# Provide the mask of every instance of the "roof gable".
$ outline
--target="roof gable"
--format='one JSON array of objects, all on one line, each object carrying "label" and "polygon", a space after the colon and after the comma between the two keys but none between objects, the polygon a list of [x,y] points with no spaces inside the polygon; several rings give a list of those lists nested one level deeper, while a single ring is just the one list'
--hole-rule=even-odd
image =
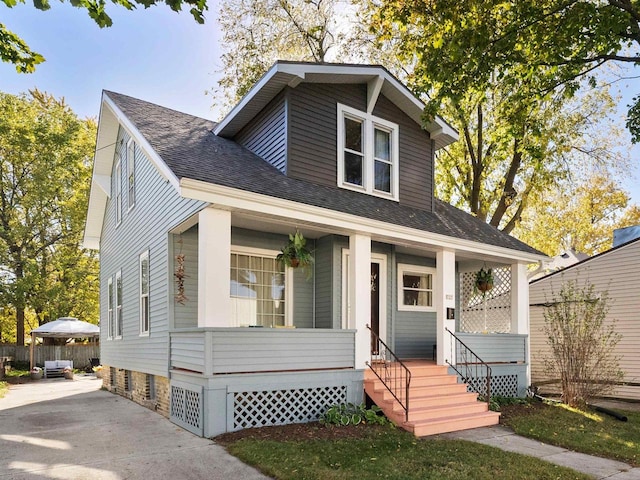
[{"label": "roof gable", "polygon": [[[245,96],[215,128],[214,134],[225,137],[233,137],[272,100],[286,86],[294,88],[301,83],[356,84],[367,84],[368,114],[372,111],[378,98],[381,93],[395,104],[416,123],[422,126],[422,115],[425,105],[385,68],[378,65],[356,65],[321,63],[313,63],[278,61],[271,68],[252,88]],[[436,145],[436,149],[442,148],[458,140],[458,133],[440,117],[436,118],[424,127],[430,134]]]}]

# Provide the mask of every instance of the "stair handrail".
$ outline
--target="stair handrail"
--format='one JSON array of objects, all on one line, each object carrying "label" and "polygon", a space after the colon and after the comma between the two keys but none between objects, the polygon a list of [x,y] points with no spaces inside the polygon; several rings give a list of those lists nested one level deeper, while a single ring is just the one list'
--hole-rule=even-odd
[{"label": "stair handrail", "polygon": [[411,378],[411,373],[409,369],[377,334],[373,331],[369,325],[366,326],[375,342],[376,348],[371,350],[371,354],[370,361],[365,362],[405,412],[405,421],[408,421],[409,413],[409,394]]},{"label": "stair handrail", "polygon": [[[484,397],[484,399],[490,406],[491,392],[491,380],[492,374],[491,367],[484,361],[455,334],[445,327],[445,330],[449,333],[456,343],[455,353],[456,362],[454,364],[448,360],[445,360],[448,365],[453,368],[466,384],[474,390],[475,392]],[[485,391],[483,393],[477,383],[469,380],[472,378],[481,378],[478,374],[479,367],[482,372],[482,368],[486,369]],[[458,358],[465,360],[464,363],[459,362],[465,366],[465,373],[461,372],[458,368]],[[462,355],[459,355],[458,345],[463,346]],[[466,361],[469,357],[474,361],[470,362]],[[475,372],[472,371],[475,367]]]}]

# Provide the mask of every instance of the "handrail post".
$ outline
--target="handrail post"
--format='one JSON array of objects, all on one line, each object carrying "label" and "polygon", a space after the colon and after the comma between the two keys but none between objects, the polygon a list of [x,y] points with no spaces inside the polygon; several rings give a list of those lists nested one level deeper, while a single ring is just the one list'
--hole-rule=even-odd
[{"label": "handrail post", "polygon": [[[491,391],[491,367],[485,362],[452,332],[446,326],[445,329],[450,335],[450,341],[455,342],[456,348],[451,350],[456,352],[456,360],[455,364],[449,361],[449,365],[453,368],[469,387],[471,387],[477,394],[483,395],[482,389],[479,387],[478,382],[479,377],[478,372],[478,368],[486,367],[485,387],[484,392],[485,400],[490,407]],[[465,372],[461,372],[458,367],[462,364],[457,363],[457,352],[459,345],[462,349],[462,356]],[[474,370],[470,368],[469,357],[473,360]],[[470,374],[475,373],[474,376]]]},{"label": "handrail post", "polygon": [[[405,412],[405,421],[408,421],[409,411],[409,396],[411,376],[411,372],[405,365],[376,333],[371,329],[369,325],[365,326],[370,330],[372,338],[375,342],[377,348],[378,356],[382,357],[382,364],[384,371],[384,379],[377,370],[379,361],[374,361],[372,350],[370,360],[368,365],[373,372],[391,394]],[[400,386],[403,382],[403,373],[404,375],[404,389]],[[390,364],[393,359],[393,365],[387,365]],[[399,368],[400,374],[396,373]],[[404,390],[404,400],[402,400],[403,394]],[[380,353],[384,351],[383,355]]]}]

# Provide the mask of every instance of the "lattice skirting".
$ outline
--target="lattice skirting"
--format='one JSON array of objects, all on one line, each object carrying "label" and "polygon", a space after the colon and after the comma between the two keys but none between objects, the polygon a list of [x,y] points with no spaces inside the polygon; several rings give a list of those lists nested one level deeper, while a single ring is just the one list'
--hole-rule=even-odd
[{"label": "lattice skirting", "polygon": [[179,382],[172,382],[171,386],[170,401],[170,416],[172,421],[193,433],[202,436],[204,424],[203,419],[203,388],[198,386],[186,384]]},{"label": "lattice skirting", "polygon": [[[491,377],[491,396],[510,397],[518,397],[518,374],[510,374],[508,375],[496,375]],[[468,386],[468,391],[472,392],[476,389],[480,389],[477,391],[483,391],[486,387],[486,377],[476,377],[468,379],[466,382]]]},{"label": "lattice skirting", "polygon": [[302,423],[316,420],[329,406],[347,402],[347,386],[326,386],[320,387],[274,390],[233,392],[233,424],[231,430],[235,431],[246,428],[295,423]]}]

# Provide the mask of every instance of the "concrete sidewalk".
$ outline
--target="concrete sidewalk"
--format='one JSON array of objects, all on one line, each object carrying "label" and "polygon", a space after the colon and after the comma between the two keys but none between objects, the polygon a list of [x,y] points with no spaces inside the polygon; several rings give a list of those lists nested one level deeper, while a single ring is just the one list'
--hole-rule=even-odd
[{"label": "concrete sidewalk", "polygon": [[503,426],[494,426],[440,435],[441,438],[458,439],[471,441],[499,448],[506,451],[519,453],[531,456],[590,475],[597,479],[620,480],[640,480],[640,468],[634,468],[624,463],[571,451],[563,448],[549,445],[517,435],[511,430]]},{"label": "concrete sidewalk", "polygon": [[11,386],[6,396],[0,400],[0,480],[63,479],[101,480],[146,479],[162,480],[191,479],[223,480],[234,479],[262,480],[268,478],[227,453],[222,447],[207,439],[200,438],[173,424],[160,415],[119,396],[100,390],[101,382],[92,375],[76,375],[76,380],[52,379]]}]

